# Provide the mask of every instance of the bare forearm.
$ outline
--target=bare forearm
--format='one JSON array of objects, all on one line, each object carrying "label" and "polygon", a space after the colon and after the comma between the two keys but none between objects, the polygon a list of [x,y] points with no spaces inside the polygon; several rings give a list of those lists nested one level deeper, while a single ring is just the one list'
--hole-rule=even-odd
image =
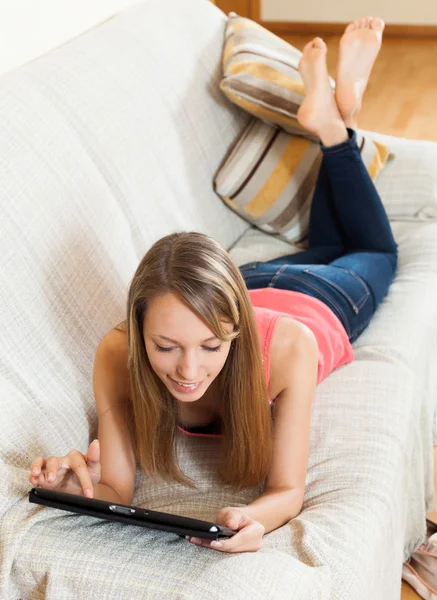
[{"label": "bare forearm", "polygon": [[97,483],[94,487],[93,499],[102,500],[110,502],[115,502],[118,504],[126,504],[115,490],[109,486],[105,484],[101,483]]},{"label": "bare forearm", "polygon": [[270,491],[265,492],[252,502],[241,509],[255,520],[261,523],[265,528],[265,533],[275,530],[285,524],[298,515],[301,510],[303,502],[302,491],[298,489],[292,489],[294,490]]}]

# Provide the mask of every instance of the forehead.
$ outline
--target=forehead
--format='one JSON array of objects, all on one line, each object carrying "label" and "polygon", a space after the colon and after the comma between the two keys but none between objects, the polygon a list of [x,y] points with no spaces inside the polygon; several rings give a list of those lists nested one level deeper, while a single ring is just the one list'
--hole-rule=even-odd
[{"label": "forehead", "polygon": [[[162,335],[181,342],[200,339],[204,340],[215,335],[206,323],[188,306],[177,296],[171,293],[155,297],[149,306],[144,319],[143,329],[145,334]],[[226,329],[232,331],[233,327],[231,323],[226,323]]]}]

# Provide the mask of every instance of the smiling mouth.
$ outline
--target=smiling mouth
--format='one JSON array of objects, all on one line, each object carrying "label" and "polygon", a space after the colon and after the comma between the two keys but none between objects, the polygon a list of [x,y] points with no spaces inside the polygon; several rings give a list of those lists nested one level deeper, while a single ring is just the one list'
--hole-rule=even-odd
[{"label": "smiling mouth", "polygon": [[174,379],[170,377],[171,380],[175,383],[183,387],[188,389],[197,387],[201,382],[201,381],[194,382],[190,383],[182,382]]}]

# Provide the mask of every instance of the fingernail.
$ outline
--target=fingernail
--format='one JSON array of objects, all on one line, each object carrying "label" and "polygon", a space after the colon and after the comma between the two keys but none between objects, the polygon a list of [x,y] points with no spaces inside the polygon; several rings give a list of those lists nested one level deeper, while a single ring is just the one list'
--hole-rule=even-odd
[{"label": "fingernail", "polygon": [[48,481],[53,481],[54,477],[53,473],[50,473],[48,476]]},{"label": "fingernail", "polygon": [[86,489],[84,495],[85,493],[85,496],[91,497],[92,495],[92,491],[90,489]]},{"label": "fingernail", "polygon": [[213,541],[211,542],[211,546],[212,546],[216,548],[220,548],[222,547],[222,543],[218,541]]},{"label": "fingernail", "polygon": [[34,468],[32,471],[32,473],[34,476],[38,474],[38,468]]}]

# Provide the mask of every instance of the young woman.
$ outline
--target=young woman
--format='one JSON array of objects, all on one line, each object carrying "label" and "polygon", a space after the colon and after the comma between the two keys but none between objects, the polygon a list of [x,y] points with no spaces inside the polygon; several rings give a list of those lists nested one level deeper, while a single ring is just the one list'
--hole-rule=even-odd
[{"label": "young woman", "polygon": [[315,193],[310,221],[309,250],[265,263],[256,262],[237,268],[226,251],[212,239],[199,233],[175,233],[156,242],[141,261],[129,289],[126,322],[108,332],[97,348],[94,369],[94,392],[99,421],[99,439],[92,442],[86,455],[74,449],[63,457],[35,458],[29,480],[33,485],[126,504],[132,503],[137,463],[150,476],[194,486],[178,467],[174,455],[176,436],[181,434],[222,438],[219,480],[239,489],[264,483],[263,493],[247,506],[222,508],[215,521],[239,531],[233,538],[217,543],[191,538],[193,543],[227,552],[258,551],[264,534],[292,520],[302,509],[308,461],[312,402],[316,385],[335,368],[354,359],[351,343],[363,330],[386,293],[396,270],[397,250],[385,212],[355,144],[355,120],[372,66],[379,49],[384,25],[380,19],[365,18],[348,26],[341,41],[335,96],[329,86],[325,45],[319,37],[305,47],[300,67],[307,94],[298,116],[299,122],[319,136],[324,157]]}]

